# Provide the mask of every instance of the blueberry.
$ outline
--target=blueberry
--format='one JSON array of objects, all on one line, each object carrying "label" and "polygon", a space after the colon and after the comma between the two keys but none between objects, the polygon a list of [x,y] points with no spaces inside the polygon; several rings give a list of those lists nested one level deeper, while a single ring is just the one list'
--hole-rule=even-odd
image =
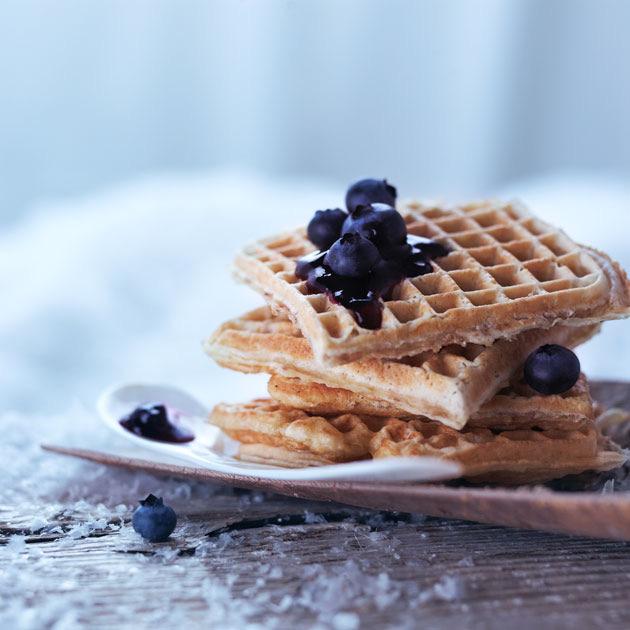
[{"label": "blueberry", "polygon": [[368,284],[369,289],[380,295],[386,296],[394,286],[402,280],[405,274],[401,266],[398,262],[391,260],[383,260],[374,267]]},{"label": "blueberry", "polygon": [[373,179],[363,179],[353,184],[348,190],[346,194],[346,206],[349,212],[353,212],[359,205],[368,205],[372,203],[378,202],[387,204],[391,206],[395,205],[397,194],[396,188],[390,184],[385,179],[381,180]]},{"label": "blueberry", "polygon": [[336,278],[332,273],[322,266],[318,266],[310,270],[307,279],[307,285],[310,291],[318,293],[322,293],[332,288],[335,282]]},{"label": "blueberry", "polygon": [[377,247],[367,239],[356,233],[350,231],[334,243],[328,252],[324,262],[336,275],[347,277],[356,278],[365,277],[381,259]]},{"label": "blueberry", "polygon": [[164,505],[162,499],[150,494],[146,499],[140,501],[140,506],[135,511],[133,515],[132,522],[134,530],[144,538],[152,542],[165,542],[174,530],[177,522],[177,515],[171,507]]},{"label": "blueberry", "polygon": [[448,255],[449,249],[440,243],[424,237],[413,235],[408,235],[407,239],[407,243],[411,246],[414,253],[420,253],[423,257],[431,259],[439,258]]},{"label": "blueberry", "polygon": [[427,274],[433,272],[433,268],[429,259],[417,255],[412,257],[405,263],[404,267],[405,275],[411,278]]},{"label": "blueberry", "polygon": [[309,223],[307,229],[307,234],[310,241],[321,250],[327,250],[341,235],[341,230],[347,215],[342,209],[336,209],[318,210]]},{"label": "blueberry", "polygon": [[363,287],[354,286],[356,287],[344,287],[334,292],[333,297],[340,304],[351,310],[357,322],[361,327],[369,329],[377,329],[381,327],[383,306],[377,295],[372,291]]},{"label": "blueberry", "polygon": [[327,253],[317,250],[297,260],[295,274],[299,279],[306,280],[308,277],[310,272],[322,264],[326,254]]},{"label": "blueberry", "polygon": [[382,251],[386,253],[395,248],[406,245],[407,232],[406,225],[402,216],[391,206],[379,203],[375,203],[367,206],[360,206],[352,212],[344,222],[342,233],[356,232],[369,239]]},{"label": "blueberry", "polygon": [[138,407],[119,421],[121,426],[135,435],[156,441],[178,443],[184,443],[194,440],[195,436],[188,428],[177,422],[177,414],[161,403],[148,403]]},{"label": "blueberry", "polygon": [[554,344],[542,346],[530,355],[525,363],[524,372],[525,381],[536,391],[544,395],[559,394],[567,391],[575,385],[580,375],[580,363],[578,358],[570,349]]},{"label": "blueberry", "polygon": [[411,246],[406,243],[400,245],[396,245],[392,247],[382,248],[380,251],[382,257],[386,260],[391,260],[401,262],[405,261],[409,258],[413,251]]}]

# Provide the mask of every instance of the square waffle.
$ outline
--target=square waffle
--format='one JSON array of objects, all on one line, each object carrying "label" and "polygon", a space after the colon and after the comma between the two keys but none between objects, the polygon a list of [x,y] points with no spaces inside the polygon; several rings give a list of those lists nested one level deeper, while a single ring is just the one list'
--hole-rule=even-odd
[{"label": "square waffle", "polygon": [[408,456],[430,456],[444,458],[461,464],[463,476],[473,480],[509,483],[539,482],[589,470],[608,470],[619,466],[625,459],[616,449],[601,442],[596,429],[592,426],[572,431],[549,431],[523,430],[494,432],[484,428],[467,429],[459,432],[432,421],[388,419],[352,414],[347,414],[326,418],[291,408],[283,407],[268,399],[259,399],[248,403],[232,405],[220,404],[215,407],[209,418],[210,423],[221,428],[226,434],[240,443],[239,457],[243,460],[292,467],[314,466],[365,459],[371,457]]},{"label": "square waffle", "polygon": [[296,409],[286,408],[269,399],[257,399],[248,403],[232,405],[228,404],[217,404],[210,415],[210,423],[221,428],[224,433],[240,443],[239,457],[244,460],[290,467],[303,467],[346,462],[370,458],[369,443],[374,435],[384,424],[383,420],[367,418],[346,414],[327,419]]},{"label": "square waffle", "polygon": [[366,356],[396,358],[437,350],[447,345],[490,344],[496,339],[511,337],[524,330],[549,328],[560,322],[579,325],[628,316],[630,309],[630,290],[625,272],[604,254],[573,242],[563,232],[536,218],[518,204],[488,201],[451,207],[410,203],[400,208],[410,234],[431,238],[447,246],[451,253],[434,261],[432,273],[405,280],[395,288],[391,299],[384,302],[382,327],[376,331],[361,328],[347,309],[330,301],[324,294],[310,294],[305,282],[295,277],[296,260],[314,250],[303,229],[260,240],[246,248],[235,260],[235,276],[264,295],[270,303],[286,309],[310,343],[318,361],[331,365],[349,362]]},{"label": "square waffle", "polygon": [[[482,406],[468,421],[467,427],[484,427],[505,430],[537,428],[542,429],[572,430],[582,428],[593,422],[594,410],[586,380],[583,374],[574,387],[564,394],[546,396],[538,395],[521,380],[502,390]],[[386,417],[404,418],[409,415],[384,401],[364,396],[345,389],[331,388],[321,384],[297,379],[272,376],[268,386],[270,396],[283,406],[302,409],[310,413],[326,416],[348,413]]]},{"label": "square waffle", "polygon": [[346,389],[366,398],[381,401],[406,416],[425,416],[458,429],[464,426],[470,416],[503,387],[522,366],[527,356],[539,346],[548,343],[575,346],[591,337],[597,330],[597,326],[577,327],[564,326],[526,332],[516,337],[514,341],[500,340],[488,347],[470,345],[465,348],[450,346],[435,354],[429,352],[399,360],[368,358],[342,365],[324,366],[315,359],[311,347],[295,325],[284,315],[273,316],[270,307],[263,307],[223,324],[205,344],[206,352],[222,366],[242,372],[261,372],[318,383],[334,388]]},{"label": "square waffle", "polygon": [[492,431],[486,428],[472,428],[459,432],[435,422],[416,420],[405,421],[390,418],[370,442],[370,452],[374,458],[397,456],[435,456],[455,461],[463,467],[463,476],[471,481],[510,484],[533,483],[547,481],[590,470],[599,471],[611,470],[623,464],[626,459],[618,448],[600,436],[593,425],[570,431],[524,429],[505,431]]}]

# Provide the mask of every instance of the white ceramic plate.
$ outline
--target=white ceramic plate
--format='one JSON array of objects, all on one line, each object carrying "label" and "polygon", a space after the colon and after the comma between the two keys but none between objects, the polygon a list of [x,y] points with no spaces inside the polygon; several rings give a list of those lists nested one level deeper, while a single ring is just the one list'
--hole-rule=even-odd
[{"label": "white ceramic plate", "polygon": [[[108,427],[140,448],[171,456],[197,466],[225,473],[263,478],[301,481],[328,480],[410,481],[425,482],[457,478],[461,474],[458,464],[430,457],[390,458],[306,468],[287,468],[243,462],[235,457],[238,451],[238,444],[206,421],[208,410],[186,392],[170,386],[142,384],[128,384],[112,387],[103,392],[97,402],[97,409],[100,417]],[[121,426],[118,421],[138,406],[150,402],[160,402],[179,411],[181,415],[181,423],[196,435],[193,441],[181,444],[164,443],[137,436]]]}]

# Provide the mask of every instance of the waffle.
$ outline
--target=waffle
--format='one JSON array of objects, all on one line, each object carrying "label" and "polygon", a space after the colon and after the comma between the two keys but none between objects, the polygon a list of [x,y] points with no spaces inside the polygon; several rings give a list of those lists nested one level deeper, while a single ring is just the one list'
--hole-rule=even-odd
[{"label": "waffle", "polygon": [[470,416],[507,383],[524,362],[529,353],[544,343],[557,343],[567,346],[575,346],[589,338],[597,331],[597,327],[557,327],[544,331],[527,331],[513,341],[499,340],[489,347],[475,346],[445,348],[436,354],[427,353],[397,361],[368,358],[348,364],[327,367],[317,362],[309,344],[286,316],[273,316],[270,307],[263,307],[223,324],[205,344],[206,351],[222,366],[242,372],[261,372],[318,383],[334,388],[348,389],[369,400],[382,401],[397,411],[396,416],[423,416],[440,421],[454,428],[462,428]]},{"label": "waffle", "polygon": [[347,309],[331,302],[324,294],[309,294],[306,284],[294,275],[296,260],[314,249],[303,229],[264,239],[247,247],[235,260],[235,276],[268,298],[269,302],[286,310],[309,341],[318,360],[330,365],[349,362],[366,356],[396,358],[437,350],[447,345],[490,344],[496,339],[512,337],[525,330],[549,328],[560,322],[581,325],[629,316],[630,308],[630,290],[625,272],[604,254],[573,242],[564,233],[532,216],[521,205],[488,201],[452,207],[408,203],[401,211],[407,223],[409,233],[434,239],[446,245],[452,252],[432,263],[435,272],[403,281],[384,304],[382,328],[375,330],[361,328]]},{"label": "waffle", "polygon": [[293,467],[313,466],[346,462],[369,458],[369,444],[376,431],[383,426],[383,420],[367,418],[346,414],[327,419],[300,410],[283,407],[268,399],[258,399],[249,403],[232,405],[218,404],[210,414],[210,423],[220,428],[230,437],[240,442],[239,456],[242,460]]},{"label": "waffle", "polygon": [[475,482],[514,484],[542,482],[589,470],[603,471],[618,468],[626,459],[616,447],[601,438],[593,426],[571,431],[546,430],[518,430],[494,432],[485,428],[473,428],[460,432],[431,421],[389,419],[371,441],[370,450],[374,458],[397,456],[434,456],[454,461],[462,465],[464,477]]},{"label": "waffle", "polygon": [[232,405],[220,404],[212,411],[209,421],[240,443],[239,456],[242,460],[291,467],[315,466],[366,459],[370,457],[409,456],[432,456],[449,459],[461,465],[464,477],[477,481],[512,483],[539,482],[589,470],[609,470],[622,464],[625,459],[618,450],[600,440],[597,432],[592,426],[572,431],[548,431],[522,430],[494,432],[484,428],[476,428],[458,432],[438,423],[429,421],[376,418],[357,414],[345,414],[327,418],[282,406],[266,398],[247,403]]},{"label": "waffle", "polygon": [[[538,395],[520,380],[502,391],[482,406],[480,410],[470,418],[466,426],[507,430],[535,428],[540,429],[572,430],[585,427],[593,422],[594,415],[592,402],[585,377],[581,376],[579,381],[571,390],[561,395],[545,396]],[[312,414],[327,416],[346,413],[384,417],[405,418],[408,414],[384,401],[357,394],[346,389],[330,388],[322,384],[272,375],[268,387],[269,393],[274,400],[284,406],[302,409]]]}]

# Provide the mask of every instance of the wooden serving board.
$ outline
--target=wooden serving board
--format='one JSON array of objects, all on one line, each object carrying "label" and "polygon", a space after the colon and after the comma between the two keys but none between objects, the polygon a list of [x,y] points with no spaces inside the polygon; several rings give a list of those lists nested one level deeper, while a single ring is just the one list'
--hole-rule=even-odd
[{"label": "wooden serving board", "polygon": [[[241,488],[262,490],[299,498],[328,501],[373,509],[415,513],[515,527],[610,539],[630,541],[630,493],[556,492],[542,488],[522,489],[450,487],[439,484],[427,484],[423,485],[361,482],[319,482],[271,480],[232,475],[180,465],[160,463],[136,458],[122,457],[90,450],[43,445],[45,450],[108,465],[166,475],[232,485]],[[594,398],[602,404],[630,409],[630,383],[610,382],[595,382],[590,385]]]}]

